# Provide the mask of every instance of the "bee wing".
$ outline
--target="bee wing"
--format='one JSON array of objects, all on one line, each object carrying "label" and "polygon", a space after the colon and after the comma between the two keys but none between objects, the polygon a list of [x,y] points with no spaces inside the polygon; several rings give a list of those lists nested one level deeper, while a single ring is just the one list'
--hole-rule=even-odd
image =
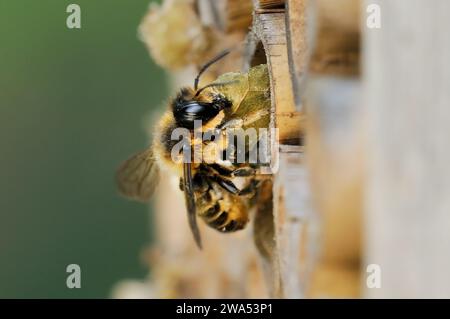
[{"label": "bee wing", "polygon": [[159,168],[155,160],[153,153],[151,149],[148,149],[134,155],[123,163],[122,163],[117,172],[116,177],[117,186],[120,194],[130,199],[141,201],[148,201],[152,195],[159,180]]},{"label": "bee wing", "polygon": [[183,181],[184,193],[188,218],[189,225],[194,237],[194,239],[198,247],[201,249],[202,247],[200,234],[196,218],[196,214],[195,195],[193,191],[193,187],[191,167],[191,163],[184,163],[183,168],[183,172],[184,176]]}]

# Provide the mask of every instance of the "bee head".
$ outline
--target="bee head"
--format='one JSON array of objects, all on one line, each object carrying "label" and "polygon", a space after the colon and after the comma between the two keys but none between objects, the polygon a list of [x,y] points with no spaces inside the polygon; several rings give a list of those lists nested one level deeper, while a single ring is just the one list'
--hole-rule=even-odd
[{"label": "bee head", "polygon": [[194,121],[202,120],[202,125],[205,124],[217,115],[223,109],[230,106],[231,104],[227,99],[221,96],[214,96],[210,102],[206,101],[191,90],[187,88],[182,88],[172,103],[172,111],[178,126],[190,129],[194,129]]}]

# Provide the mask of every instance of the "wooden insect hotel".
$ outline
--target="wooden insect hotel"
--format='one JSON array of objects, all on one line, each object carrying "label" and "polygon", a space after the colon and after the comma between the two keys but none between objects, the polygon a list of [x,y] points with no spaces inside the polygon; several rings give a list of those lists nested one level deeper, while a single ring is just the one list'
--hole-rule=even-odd
[{"label": "wooden insect hotel", "polygon": [[[147,282],[152,297],[171,298],[210,298],[397,297],[450,296],[444,284],[449,278],[450,259],[439,254],[450,251],[449,223],[450,197],[429,191],[426,185],[441,182],[449,189],[448,149],[449,127],[444,118],[449,119],[449,64],[437,66],[449,52],[449,40],[441,33],[450,27],[436,7],[408,6],[409,1],[310,0],[164,0],[161,5],[152,5],[140,25],[140,35],[156,62],[168,70],[172,88],[191,84],[200,66],[225,49],[232,49],[229,56],[211,67],[203,79],[205,83],[226,72],[235,71],[247,72],[254,65],[267,64],[270,77],[271,103],[271,126],[279,130],[272,147],[277,156],[277,168],[270,181],[262,185],[256,209],[247,228],[239,232],[223,235],[200,224],[204,245],[202,252],[196,247],[186,223],[182,194],[170,178],[163,178],[157,194],[154,216],[156,239],[147,257],[151,266],[151,274]],[[366,8],[372,2],[382,7],[382,29],[371,29],[366,26]],[[368,264],[380,265],[383,287],[367,288]],[[446,82],[446,91],[424,80],[419,78],[423,75],[432,78],[438,74]],[[433,121],[437,136],[433,137],[425,125],[417,124],[422,121]],[[434,47],[435,59],[430,60],[425,54],[428,44]],[[437,1],[442,12],[449,12],[448,2]],[[425,266],[419,251],[436,264]],[[441,248],[435,248],[434,236],[441,238]],[[423,22],[420,27],[412,24],[413,17]],[[417,63],[421,53],[424,63]],[[434,39],[424,36],[432,32]],[[433,167],[428,166],[431,158],[434,162]]]}]

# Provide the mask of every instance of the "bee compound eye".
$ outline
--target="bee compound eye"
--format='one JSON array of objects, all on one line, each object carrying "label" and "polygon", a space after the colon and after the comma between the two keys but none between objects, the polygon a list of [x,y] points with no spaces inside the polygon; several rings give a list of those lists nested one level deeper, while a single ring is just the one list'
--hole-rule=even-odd
[{"label": "bee compound eye", "polygon": [[211,103],[205,103],[194,101],[191,101],[183,103],[174,109],[174,116],[178,124],[182,126],[190,129],[194,128],[195,121],[201,121],[201,126],[207,122],[217,115],[220,110]]}]

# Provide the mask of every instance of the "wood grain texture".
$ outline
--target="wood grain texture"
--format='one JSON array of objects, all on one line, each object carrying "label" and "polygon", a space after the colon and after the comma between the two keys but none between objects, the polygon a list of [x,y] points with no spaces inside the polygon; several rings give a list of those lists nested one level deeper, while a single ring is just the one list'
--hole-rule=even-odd
[{"label": "wood grain texture", "polygon": [[252,21],[253,4],[252,0],[226,0],[225,3],[225,8],[224,12],[225,16],[225,31],[228,33],[232,32],[241,31],[248,32],[250,27],[251,27]]},{"label": "wood grain texture", "polygon": [[360,98],[361,85],[358,78],[320,76],[309,79],[305,106],[308,112],[307,127],[307,141],[305,148],[313,204],[317,226],[317,257],[308,292],[313,297],[356,298],[360,296],[360,263],[362,251],[362,230],[361,219],[362,213],[364,164],[363,147],[363,126]]},{"label": "wood grain texture", "polygon": [[[313,56],[312,49],[316,41],[310,42],[305,33],[308,27],[317,27],[315,23],[308,23],[307,19],[325,19],[329,31],[336,27],[340,34],[359,33],[345,21],[350,11],[350,17],[356,16],[346,6],[336,11],[337,19],[329,13],[336,9],[334,2],[317,0],[334,10],[324,9],[324,14],[311,18],[305,8],[307,0],[268,1],[254,0],[254,10],[251,17],[248,8],[248,1],[224,0],[211,7],[206,0],[199,16],[203,24],[213,27],[215,36],[214,47],[209,53],[214,55],[224,49],[239,46],[248,30],[248,22],[253,21],[251,30],[247,36],[246,53],[236,49],[227,58],[213,66],[202,78],[205,85],[227,71],[235,71],[245,62],[244,72],[251,66],[264,63],[268,64],[271,82],[271,126],[279,129],[278,143],[273,143],[273,148],[279,156],[278,161],[279,169],[264,186],[253,224],[240,233],[223,235],[200,225],[206,248],[201,252],[196,249],[186,221],[181,193],[177,191],[177,182],[164,176],[157,198],[156,212],[157,245],[151,250],[152,278],[152,289],[158,297],[207,298],[223,297],[262,298],[267,297],[288,298],[305,297],[310,286],[315,261],[319,248],[316,242],[319,216],[313,212],[310,169],[304,157],[303,134],[308,130],[305,115],[303,89],[306,83],[305,73],[354,74],[337,68],[330,68],[324,57],[342,52],[341,48],[355,47],[355,37],[348,39],[344,36],[331,40],[336,33],[311,32],[311,36],[322,34]],[[340,265],[328,264],[320,268],[326,270],[319,282],[324,291],[331,291],[335,282],[329,280],[347,273],[353,280],[355,273]],[[197,63],[184,71],[173,75],[173,88],[191,84],[196,72]],[[325,154],[332,163],[335,153],[330,152]],[[352,60],[347,66],[354,67],[357,60]],[[327,66],[320,70],[315,62]],[[326,247],[328,252],[337,246],[331,245]],[[347,4],[354,0],[341,0]],[[330,219],[333,227],[336,219]],[[331,112],[327,118],[334,118]],[[343,203],[350,197],[343,197]],[[330,233],[337,229],[332,227]]]},{"label": "wood grain texture", "polygon": [[255,36],[250,40],[257,43],[253,45],[254,50],[258,47],[257,42],[261,42],[265,55],[265,59],[268,65],[271,82],[272,104],[274,115],[274,124],[279,130],[279,140],[281,144],[289,143],[299,144],[299,139],[301,135],[301,124],[303,119],[303,115],[297,111],[294,98],[294,90],[289,67],[285,20],[285,13],[267,13],[255,14],[253,28]]},{"label": "wood grain texture", "polygon": [[[260,63],[267,63],[270,73],[272,109],[273,115],[271,125],[279,130],[278,140],[273,146],[277,150],[272,154],[279,168],[275,173],[272,188],[272,201],[271,222],[273,229],[273,243],[270,250],[260,251],[266,265],[264,269],[272,297],[281,298],[298,298],[304,296],[305,279],[302,266],[305,262],[301,253],[304,242],[304,233],[306,218],[309,212],[309,188],[307,182],[305,168],[302,162],[302,149],[299,145],[301,140],[302,124],[305,116],[297,110],[294,98],[294,88],[290,74],[290,68],[286,28],[286,12],[282,10],[265,9],[255,11],[252,33],[248,40],[247,54],[246,58],[248,67]],[[268,240],[257,239],[263,243]],[[256,238],[262,237],[256,233]],[[285,144],[294,144],[290,146]]]},{"label": "wood grain texture", "polygon": [[360,32],[361,10],[360,6],[361,0],[316,0],[314,6],[316,19],[315,24],[314,50],[311,57],[310,70],[311,73],[328,75],[359,75]]},{"label": "wood grain texture", "polygon": [[285,8],[284,7],[286,1],[284,0],[257,0],[256,3],[256,7],[262,9]]},{"label": "wood grain texture", "polygon": [[293,92],[297,111],[301,111],[303,100],[303,94],[306,86],[306,82],[309,65],[312,46],[312,29],[314,25],[313,23],[312,10],[308,4],[308,0],[287,0],[286,5],[286,13],[285,17],[286,21],[287,42],[288,50],[290,73],[292,83],[294,88]]},{"label": "wood grain texture", "polygon": [[368,158],[367,212],[366,216],[367,246],[366,264],[374,263],[381,265],[382,283],[381,289],[366,289],[366,297],[401,298],[450,298],[450,264],[450,172],[449,168],[450,158],[449,138],[450,134],[450,38],[447,32],[450,28],[449,12],[450,2],[445,0],[437,0],[432,3],[418,0],[398,0],[394,1],[366,1],[380,5],[382,14],[382,29],[365,29],[364,34],[366,52],[364,56],[365,102],[367,106],[368,134],[367,148]]}]

